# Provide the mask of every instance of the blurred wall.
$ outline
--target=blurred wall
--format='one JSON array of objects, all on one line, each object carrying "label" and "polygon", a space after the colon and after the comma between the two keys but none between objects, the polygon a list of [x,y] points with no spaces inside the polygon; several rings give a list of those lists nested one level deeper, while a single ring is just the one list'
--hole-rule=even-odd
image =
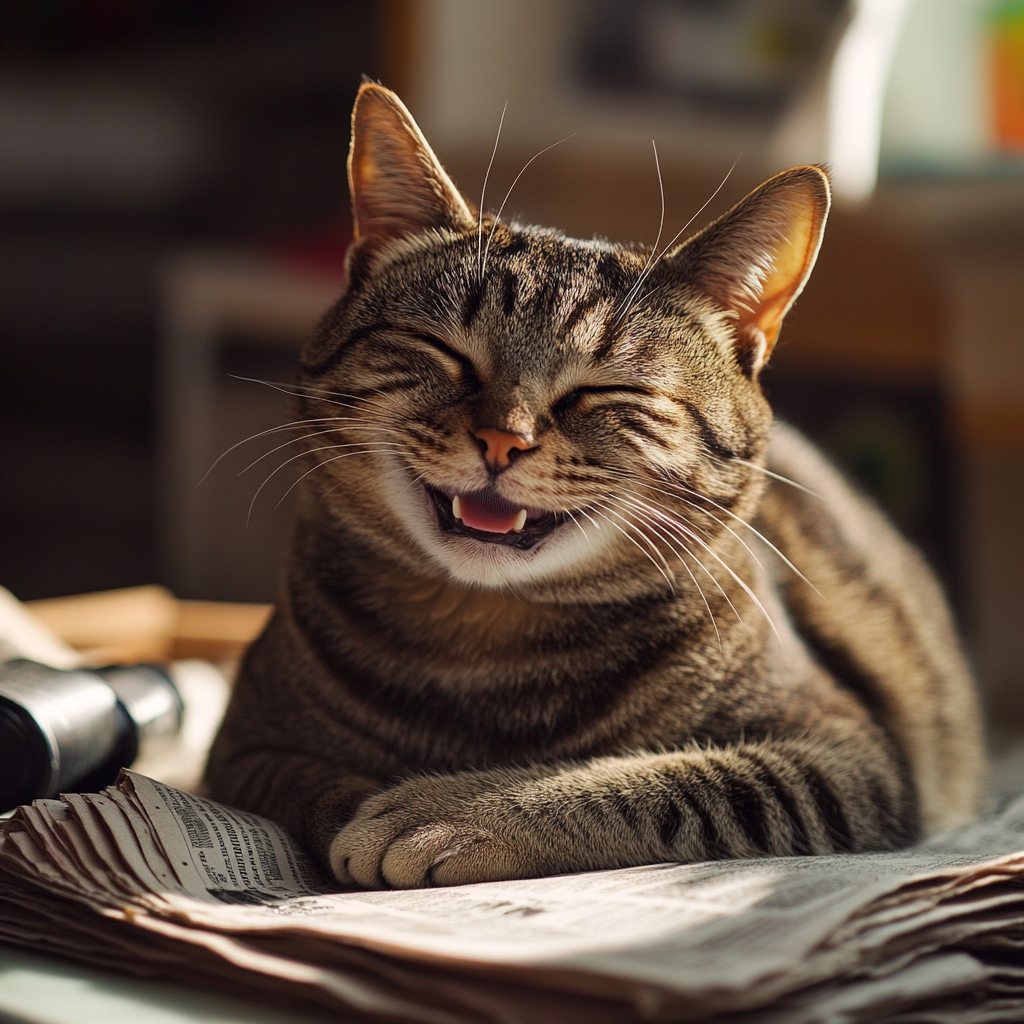
[{"label": "blurred wall", "polygon": [[159,580],[157,533],[161,499],[156,490],[157,366],[163,313],[158,286],[168,256],[188,246],[276,245],[343,228],[348,216],[344,166],[351,104],[362,73],[379,74],[379,5],[358,0],[198,0],[187,3],[10,0],[0,7],[0,433],[0,580],[23,599]]},{"label": "blurred wall", "polygon": [[[203,0],[185,5],[22,2],[0,8],[0,515],[0,581],[25,598],[154,581],[173,583],[183,596],[270,600],[287,528],[287,507],[263,492],[247,529],[248,506],[263,477],[236,475],[261,452],[243,447],[197,492],[194,484],[220,451],[288,416],[284,395],[238,377],[285,381],[295,347],[336,284],[347,228],[344,170],[350,104],[362,72],[398,88],[460,186],[476,203],[504,110],[486,203],[505,212],[581,235],[654,242],[662,203],[651,140],[656,141],[664,190],[666,240],[693,217],[697,229],[785,164],[795,111],[819,117],[814,138],[827,139],[829,68],[857,5],[836,0],[753,0],[717,5],[675,0],[302,0]],[[1020,152],[993,136],[989,74],[996,0],[910,0],[880,123],[881,178],[870,200],[836,203],[812,282],[789,317],[764,384],[777,408],[821,442],[927,552],[952,592],[997,721],[1024,727],[1024,535],[1017,525],[1024,489],[1024,345],[1019,312],[1024,286],[1024,181]],[[190,288],[215,295],[199,363],[167,361],[180,348],[170,286],[184,266]],[[231,302],[247,288],[264,321],[239,316]],[[166,396],[204,393],[205,412]],[[177,477],[166,470],[192,444]]]}]

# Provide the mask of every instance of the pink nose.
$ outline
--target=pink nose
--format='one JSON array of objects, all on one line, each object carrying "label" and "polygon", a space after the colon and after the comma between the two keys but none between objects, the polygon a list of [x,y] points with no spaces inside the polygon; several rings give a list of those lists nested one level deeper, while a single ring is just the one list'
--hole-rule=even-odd
[{"label": "pink nose", "polygon": [[480,428],[473,431],[474,437],[484,442],[486,446],[484,457],[485,461],[490,468],[506,468],[510,463],[510,454],[513,450],[526,451],[536,446],[522,436],[489,428]]}]

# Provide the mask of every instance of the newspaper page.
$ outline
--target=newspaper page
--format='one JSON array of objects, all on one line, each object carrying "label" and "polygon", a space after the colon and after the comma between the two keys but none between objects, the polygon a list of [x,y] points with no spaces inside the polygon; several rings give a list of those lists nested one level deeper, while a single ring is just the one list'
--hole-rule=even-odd
[{"label": "newspaper page", "polygon": [[[408,1019],[425,1020],[454,1002],[465,1020],[574,1020],[586,1000],[591,1020],[704,1019],[710,1014],[748,1015],[774,1006],[777,1020],[825,1020],[819,1008],[831,1004],[836,1021],[884,1020],[884,1013],[941,999],[946,1016],[929,1016],[940,1024],[1019,1018],[1024,1007],[1024,912],[1024,796],[997,817],[897,853],[674,864],[429,890],[336,893],[277,825],[127,772],[108,794],[42,802],[22,811],[0,842],[0,894],[24,910],[35,899],[24,882],[65,897],[79,889],[87,906],[129,921],[162,949],[188,943],[205,949],[204,971],[247,970],[306,987],[343,1005],[383,1014],[382,1003],[401,995]],[[493,986],[514,983],[501,1002],[521,1015],[503,1018],[494,1005]],[[21,886],[15,898],[4,881],[17,875]]]},{"label": "newspaper page", "polygon": [[152,826],[185,892],[195,898],[230,904],[259,905],[276,903],[284,899],[328,892],[331,887],[302,850],[272,821],[204,799],[126,770],[122,782],[123,788],[136,797],[140,809]]},{"label": "newspaper page", "polygon": [[[935,891],[960,894],[983,881],[1019,876],[1024,858],[1024,799],[1011,807],[996,827],[982,827],[981,841],[972,847],[967,830],[915,849],[889,853],[713,862],[690,865],[668,864],[440,889],[331,893],[329,884],[276,824],[178,791],[125,772],[134,792],[140,795],[172,861],[187,854],[194,868],[181,878],[190,895],[239,906],[234,909],[191,907],[189,918],[207,924],[265,920],[257,905],[274,904],[273,920],[288,920],[290,930],[301,924],[321,933],[346,934],[435,954],[501,962],[613,955],[621,948],[634,950],[638,941],[664,948],[666,935],[701,933],[693,948],[703,948],[741,914],[746,934],[787,925],[787,951],[760,951],[757,960],[770,956],[788,960],[793,949],[809,947],[824,928],[838,927],[849,918],[849,906],[865,907],[912,878],[916,886],[915,904],[935,899]],[[982,877],[969,871],[970,865],[989,861]],[[705,974],[712,964],[699,964],[694,974]]]}]

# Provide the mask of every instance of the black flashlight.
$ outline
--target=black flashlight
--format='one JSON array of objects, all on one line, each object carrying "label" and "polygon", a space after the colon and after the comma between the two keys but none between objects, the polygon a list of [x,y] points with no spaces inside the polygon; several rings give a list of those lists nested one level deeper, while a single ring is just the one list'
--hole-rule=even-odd
[{"label": "black flashlight", "polygon": [[168,743],[180,729],[183,711],[182,700],[171,678],[159,666],[144,664],[96,669],[60,670],[25,659],[15,659],[0,665],[0,812],[38,798],[52,797],[64,791],[93,792],[113,782],[120,768],[130,766],[137,757]]}]

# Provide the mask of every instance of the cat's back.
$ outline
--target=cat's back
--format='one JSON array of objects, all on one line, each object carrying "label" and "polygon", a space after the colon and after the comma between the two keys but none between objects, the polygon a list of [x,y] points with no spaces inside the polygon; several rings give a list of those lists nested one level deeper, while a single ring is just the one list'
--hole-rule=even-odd
[{"label": "cat's back", "polygon": [[778,422],[773,428],[768,467],[772,474],[761,506],[758,527],[797,567],[811,585],[789,572],[781,583],[797,627],[826,667],[846,686],[856,691],[903,750],[920,794],[922,820],[926,833],[961,824],[975,813],[985,765],[980,715],[970,671],[958,640],[956,628],[937,579],[919,552],[908,543],[871,501],[856,491],[818,449],[792,427]]}]

